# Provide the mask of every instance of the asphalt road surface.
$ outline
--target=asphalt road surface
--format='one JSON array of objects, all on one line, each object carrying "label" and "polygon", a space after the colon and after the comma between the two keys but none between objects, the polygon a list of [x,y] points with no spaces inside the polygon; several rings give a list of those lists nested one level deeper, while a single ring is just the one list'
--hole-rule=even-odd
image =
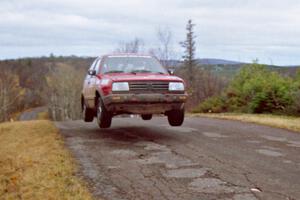
[{"label": "asphalt road surface", "polygon": [[96,199],[118,200],[123,199],[160,200],[158,199],[183,200],[229,199],[238,200],[253,200],[258,199],[269,200],[300,199],[300,134],[284,130],[247,123],[214,119],[198,118],[186,118],[184,125],[180,127],[169,127],[167,119],[158,117],[148,121],[144,121],[139,118],[114,118],[112,128],[100,130],[95,123],[85,123],[81,121],[73,121],[56,123],[65,139],[67,145],[79,163],[81,176],[87,181],[91,191]]},{"label": "asphalt road surface", "polygon": [[20,115],[19,120],[22,121],[36,120],[38,116],[38,113],[42,112],[46,112],[47,111],[47,107],[35,107],[37,108],[33,108],[29,110],[25,111]]}]

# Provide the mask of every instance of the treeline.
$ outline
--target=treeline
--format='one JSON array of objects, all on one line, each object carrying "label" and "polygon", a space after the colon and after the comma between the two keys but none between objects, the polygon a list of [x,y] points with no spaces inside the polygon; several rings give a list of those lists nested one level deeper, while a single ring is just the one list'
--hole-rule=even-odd
[{"label": "treeline", "polygon": [[45,102],[48,106],[50,118],[55,121],[73,120],[81,118],[81,98],[80,100],[81,94],[83,81],[87,70],[83,68],[76,69],[68,64],[58,63],[55,68],[50,71],[46,77],[46,83],[45,94],[42,96],[45,97]]},{"label": "treeline", "polygon": [[[47,106],[50,118],[56,121],[81,118],[81,112],[80,99],[83,80],[89,66],[93,62],[94,58],[64,57],[59,57],[51,56],[42,58],[31,58],[14,60],[0,61],[0,121],[8,121],[16,113],[21,112],[27,109],[40,106]],[[188,110],[190,110],[201,101],[209,97],[220,93],[225,86],[227,81],[226,76],[220,76],[211,71],[197,66],[194,70],[195,81],[200,85],[194,89],[190,89],[189,93],[195,96],[194,101],[190,100],[188,104]],[[188,79],[188,72],[186,67],[183,66],[176,68],[175,74],[185,79]]]},{"label": "treeline", "polygon": [[11,114],[17,111],[22,107],[22,103],[21,103],[24,98],[25,94],[25,90],[21,87],[19,81],[19,77],[13,74],[8,70],[1,70],[0,77],[0,122],[9,120],[11,116]]},{"label": "treeline", "polygon": [[300,116],[300,69],[295,76],[284,76],[275,71],[272,71],[265,66],[255,62],[252,64],[245,65],[237,74],[221,94],[209,98],[200,104],[193,112],[210,112],[214,113],[229,112],[256,113],[268,113],[292,115]]},{"label": "treeline", "polygon": [[50,117],[55,120],[77,119],[80,118],[80,97],[83,78],[85,75],[88,67],[94,58],[64,57],[56,57],[52,55],[50,57],[36,58],[31,58],[12,60],[0,61],[0,122],[10,120],[14,114],[30,108],[41,106],[48,106]]},{"label": "treeline", "polygon": [[[237,112],[260,113],[279,113],[299,115],[300,94],[299,89],[300,75],[288,76],[274,68],[267,66],[257,64],[247,65],[237,68],[235,72],[231,66],[225,66],[216,72],[216,66],[212,66],[195,64],[192,69],[193,77],[192,85],[189,80],[189,69],[183,62],[180,66],[176,68],[175,74],[183,78],[189,85],[188,90],[189,96],[189,100],[187,104],[187,110],[197,112]],[[83,80],[89,66],[95,58],[66,57],[57,57],[51,56],[46,58],[24,59],[4,61],[0,61],[0,121],[9,121],[13,114],[33,107],[42,106],[48,107],[50,117],[54,120],[81,119],[80,100]],[[227,69],[236,74],[235,76],[228,76]]]},{"label": "treeline", "polygon": [[184,79],[188,85],[187,87],[187,91],[189,95],[189,98],[187,104],[186,102],[186,107],[187,111],[191,111],[201,102],[210,97],[221,94],[223,90],[227,85],[230,79],[228,76],[217,74],[213,71],[209,70],[197,65],[193,67],[193,82],[190,81],[188,67],[184,65],[182,65],[182,66],[175,70],[175,75],[176,75]]},{"label": "treeline", "polygon": [[[80,99],[83,80],[88,68],[95,58],[63,57],[56,57],[52,55],[51,57],[37,58],[32,58],[13,60],[0,61],[0,121],[8,121],[16,113],[21,112],[27,109],[40,106],[47,106],[50,118],[56,121],[81,118],[81,112]],[[188,110],[190,110],[201,101],[209,97],[220,93],[225,86],[227,81],[226,76],[218,76],[212,71],[197,66],[194,70],[195,81],[198,83],[199,87],[189,90],[189,93],[197,97],[188,102]],[[176,68],[175,74],[185,79],[188,79],[188,72],[186,67],[183,66]]]},{"label": "treeline", "polygon": [[6,121],[10,119],[12,114],[23,110],[29,108],[38,106],[43,104],[41,96],[42,87],[45,83],[45,81],[40,74],[45,74],[48,68],[42,68],[38,67],[40,61],[36,61],[39,63],[33,63],[31,59],[22,59],[24,60],[6,61],[1,61],[0,64],[0,121]]}]

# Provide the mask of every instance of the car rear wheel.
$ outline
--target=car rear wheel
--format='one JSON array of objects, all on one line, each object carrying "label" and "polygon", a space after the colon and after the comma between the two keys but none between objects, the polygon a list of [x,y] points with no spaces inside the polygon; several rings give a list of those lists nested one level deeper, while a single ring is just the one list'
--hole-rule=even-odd
[{"label": "car rear wheel", "polygon": [[180,109],[182,110],[174,110],[170,111],[167,115],[168,117],[168,121],[171,126],[181,126],[184,120],[184,109]]},{"label": "car rear wheel", "polygon": [[112,117],[111,113],[107,111],[107,110],[103,104],[102,100],[100,99],[102,98],[98,98],[97,105],[97,122],[100,128],[109,128],[111,125]]},{"label": "car rear wheel", "polygon": [[87,107],[84,101],[82,107],[82,112],[83,120],[86,122],[92,122],[94,118],[94,114],[92,109],[88,108]]},{"label": "car rear wheel", "polygon": [[143,120],[151,120],[152,118],[152,114],[142,114],[141,117]]}]

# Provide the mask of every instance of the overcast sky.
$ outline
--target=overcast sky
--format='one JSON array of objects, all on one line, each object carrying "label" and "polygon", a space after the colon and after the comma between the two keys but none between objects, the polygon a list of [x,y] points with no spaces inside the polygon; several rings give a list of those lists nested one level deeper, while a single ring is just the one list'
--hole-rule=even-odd
[{"label": "overcast sky", "polygon": [[300,0],[143,0],[28,0],[0,0],[0,59],[49,55],[51,52],[56,55],[94,56],[112,52],[120,42],[131,40],[135,37],[143,38],[146,48],[155,48],[158,44],[156,31],[160,27],[169,27],[173,34],[173,47],[177,57],[181,57],[182,49],[179,44],[185,37],[185,26],[189,18],[196,24],[195,28],[197,53],[198,58],[219,58],[250,62],[256,58],[262,63],[282,65],[291,65],[300,64]]}]

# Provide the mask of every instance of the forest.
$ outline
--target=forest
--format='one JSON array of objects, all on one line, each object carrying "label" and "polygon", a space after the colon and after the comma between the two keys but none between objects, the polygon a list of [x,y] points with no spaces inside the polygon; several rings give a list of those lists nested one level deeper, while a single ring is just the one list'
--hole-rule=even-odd
[{"label": "forest", "polygon": [[[193,87],[188,89],[189,97],[188,110],[195,112],[220,112],[281,113],[299,115],[300,108],[300,94],[299,90],[300,86],[300,73],[296,73],[297,67],[284,68],[256,64],[234,65],[207,65],[199,64],[194,67],[193,74],[195,83]],[[91,63],[95,58],[91,57],[87,58],[79,57],[57,57],[52,55],[48,57],[36,58],[29,58],[0,61],[0,121],[9,121],[13,115],[28,109],[40,106],[48,106],[49,114],[53,120],[79,119],[81,117],[80,102],[80,98],[83,80]],[[183,62],[174,67],[176,75],[188,80],[188,71]]]}]

